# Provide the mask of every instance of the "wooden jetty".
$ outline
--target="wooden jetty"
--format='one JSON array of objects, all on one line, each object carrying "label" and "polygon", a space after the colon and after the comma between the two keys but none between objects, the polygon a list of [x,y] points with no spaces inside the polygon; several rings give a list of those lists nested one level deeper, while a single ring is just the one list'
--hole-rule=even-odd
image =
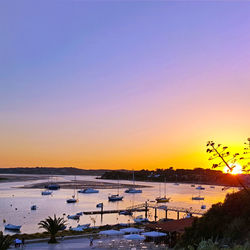
[{"label": "wooden jetty", "polygon": [[195,215],[202,216],[206,211],[199,209],[193,209],[192,207],[188,208],[172,206],[163,205],[155,204],[151,204],[146,201],[145,203],[135,205],[124,209],[110,210],[104,210],[102,206],[100,210],[88,211],[82,213],[86,215],[101,214],[101,215],[106,214],[119,213],[123,211],[138,212],[145,212],[145,216],[147,219],[149,209],[153,209],[155,213],[154,217],[156,222],[158,217],[157,214],[158,210],[164,210],[165,212],[165,217],[167,220],[168,216],[168,211],[172,211],[177,213],[177,220],[181,219],[180,218],[180,213],[182,213],[187,214],[191,216]]},{"label": "wooden jetty", "polygon": [[189,214],[190,216],[195,215],[202,216],[206,211],[199,209],[193,209],[192,207],[188,208],[172,206],[163,205],[155,204],[148,204],[148,202],[145,202],[145,203],[134,205],[136,206],[129,207],[126,209],[136,209],[145,208],[145,216],[147,219],[147,212],[150,208],[155,210],[155,222],[157,219],[157,211],[160,210],[165,210],[165,217],[167,220],[168,212],[169,211],[173,211],[177,213],[177,219],[180,219],[180,213]]},{"label": "wooden jetty", "polygon": [[126,211],[135,212],[145,212],[146,208],[136,208],[132,209],[127,209],[111,210],[102,210],[88,211],[83,212],[83,214],[87,215],[100,214],[104,214],[119,213],[126,210]]}]

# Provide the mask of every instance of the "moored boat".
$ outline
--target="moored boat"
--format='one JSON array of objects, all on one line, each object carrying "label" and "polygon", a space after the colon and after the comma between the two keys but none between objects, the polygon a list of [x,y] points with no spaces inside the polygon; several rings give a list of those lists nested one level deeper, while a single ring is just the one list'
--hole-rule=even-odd
[{"label": "moored boat", "polygon": [[132,187],[133,188],[127,188],[129,189],[125,190],[125,193],[142,193],[142,190],[138,189],[136,189]]},{"label": "moored boat", "polygon": [[165,177],[164,186],[164,196],[161,196],[161,183],[159,183],[159,197],[158,197],[155,199],[157,203],[164,203],[169,202],[171,198],[170,197],[166,197],[166,179]]},{"label": "moored boat", "polygon": [[164,197],[166,196],[162,197],[158,197],[155,199],[157,203],[164,203],[169,202],[171,198],[169,197]]},{"label": "moored boat", "polygon": [[85,224],[81,225],[76,226],[78,227],[70,228],[70,230],[75,231],[84,231],[82,230],[86,229],[90,227],[90,224]]},{"label": "moored boat", "polygon": [[51,195],[52,193],[52,191],[46,190],[45,190],[41,192],[41,195]]},{"label": "moored boat", "polygon": [[37,206],[36,205],[32,205],[31,208],[31,210],[36,210],[37,208]]},{"label": "moored boat", "polygon": [[123,196],[121,196],[118,194],[114,195],[112,195],[108,196],[108,200],[111,201],[121,201],[123,198]]},{"label": "moored boat", "polygon": [[16,231],[20,231],[20,230],[22,226],[20,225],[7,224],[6,226],[5,224],[5,229],[8,230]]},{"label": "moored boat", "polygon": [[98,208],[99,208],[103,207],[103,203],[99,203],[95,206]]},{"label": "moored boat", "polygon": [[201,186],[196,187],[197,190],[205,190],[205,188],[200,185]]},{"label": "moored boat", "polygon": [[133,215],[133,212],[130,210],[123,210],[125,211],[121,211],[120,210],[119,215],[131,215],[129,216]]},{"label": "moored boat", "polygon": [[[74,203],[78,202],[77,196],[76,198],[75,195],[76,191],[76,187],[75,185],[74,187],[74,192],[72,196],[72,198],[66,200],[67,203]],[[74,180],[75,184],[76,185],[76,176]]]},{"label": "moored boat", "polygon": [[99,190],[98,190],[91,188],[88,188],[84,189],[78,190],[78,193],[99,193]]},{"label": "moored boat", "polygon": [[194,196],[196,197],[192,197],[192,200],[204,200],[206,198],[199,196]]},{"label": "moored boat", "polygon": [[125,190],[125,193],[142,193],[142,190],[140,189],[136,189],[135,187],[135,183],[134,170],[133,172],[133,187],[131,187]]},{"label": "moored boat", "polygon": [[76,215],[68,215],[67,218],[70,219],[79,220],[80,216],[81,215],[74,214]]},{"label": "moored boat", "polygon": [[79,201],[75,198],[73,197],[71,198],[66,200],[67,203],[75,203]]},{"label": "moored boat", "polygon": [[144,223],[150,221],[146,218],[144,218],[141,214],[139,217],[138,215],[135,219],[134,217],[134,222],[137,223]]},{"label": "moored boat", "polygon": [[54,184],[50,184],[47,186],[44,187],[47,188],[50,190],[56,190],[60,189],[60,185],[55,183]]}]

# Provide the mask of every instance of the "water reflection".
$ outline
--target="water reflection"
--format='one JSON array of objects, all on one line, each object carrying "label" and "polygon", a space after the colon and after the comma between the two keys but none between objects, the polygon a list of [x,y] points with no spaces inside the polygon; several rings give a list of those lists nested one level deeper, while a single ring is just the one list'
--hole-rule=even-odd
[{"label": "water reflection", "polygon": [[[104,203],[104,210],[109,209],[124,209],[127,207],[153,200],[159,195],[159,184],[150,182],[135,182],[138,184],[149,186],[148,188],[143,188],[143,192],[135,194],[124,193],[125,189],[119,189],[124,197],[123,201],[113,202],[108,202],[108,195],[116,193],[118,190],[110,189],[101,189],[99,193],[89,194],[79,194],[79,203],[67,204],[66,199],[72,195],[72,190],[68,189],[63,189],[53,192],[53,196],[41,196],[41,189],[24,189],[16,188],[25,185],[23,184],[40,182],[36,180],[37,181],[0,183],[0,230],[4,230],[4,225],[3,220],[5,219],[7,223],[23,225],[21,231],[27,233],[32,233],[41,231],[37,227],[38,222],[46,217],[55,214],[58,216],[69,215],[75,214],[82,211],[91,211],[101,209],[96,207],[96,203]],[[174,183],[167,183],[166,188],[167,196],[171,196],[171,202],[165,205],[189,208],[200,209],[203,204],[208,208],[213,204],[224,200],[226,193],[234,191],[231,189],[222,192],[220,185],[212,189],[207,185],[203,185],[205,190],[200,191],[201,195],[206,197],[204,201],[199,201],[191,200],[192,196],[198,196],[198,191],[189,184],[172,185]],[[135,212],[132,217],[128,216],[115,214],[93,215],[84,215],[80,217],[80,224],[92,223],[90,226],[120,223],[129,223],[134,222],[132,218],[145,213],[141,212]],[[108,182],[117,182],[110,180],[97,180],[92,176],[78,176],[77,179],[82,180]],[[57,181],[69,181],[74,179],[74,176],[58,176]],[[68,226],[77,227],[78,221],[68,220]],[[157,211],[158,219],[165,218],[165,211]],[[148,218],[154,221],[154,210],[148,211]],[[168,218],[176,218],[176,212],[168,212]],[[31,212],[30,206],[36,204],[38,209]],[[129,181],[120,181],[120,183],[132,183]],[[183,217],[184,213],[179,215]]]}]

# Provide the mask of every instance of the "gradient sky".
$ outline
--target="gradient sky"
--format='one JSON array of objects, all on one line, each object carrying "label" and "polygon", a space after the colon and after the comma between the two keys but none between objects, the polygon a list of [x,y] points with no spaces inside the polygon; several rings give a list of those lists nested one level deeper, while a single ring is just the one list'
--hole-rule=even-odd
[{"label": "gradient sky", "polygon": [[148,1],[15,1],[2,0],[0,4],[0,167],[33,166],[73,166],[83,168],[107,168],[148,169],[169,167],[182,168],[207,167],[211,165],[207,160],[205,143],[210,139],[236,148],[241,146],[246,138],[250,136],[250,2],[202,1],[170,1],[166,2]]}]

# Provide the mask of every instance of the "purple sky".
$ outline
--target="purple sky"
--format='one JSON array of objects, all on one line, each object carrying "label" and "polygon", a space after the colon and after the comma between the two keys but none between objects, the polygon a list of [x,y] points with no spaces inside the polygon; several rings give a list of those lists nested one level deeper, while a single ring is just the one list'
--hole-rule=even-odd
[{"label": "purple sky", "polygon": [[0,117],[0,166],[73,166],[85,168],[131,168],[180,167],[208,167],[207,157],[204,153],[206,141],[211,139],[237,147],[249,136],[250,118],[250,72],[250,2],[202,1],[158,1],[0,1]]}]

